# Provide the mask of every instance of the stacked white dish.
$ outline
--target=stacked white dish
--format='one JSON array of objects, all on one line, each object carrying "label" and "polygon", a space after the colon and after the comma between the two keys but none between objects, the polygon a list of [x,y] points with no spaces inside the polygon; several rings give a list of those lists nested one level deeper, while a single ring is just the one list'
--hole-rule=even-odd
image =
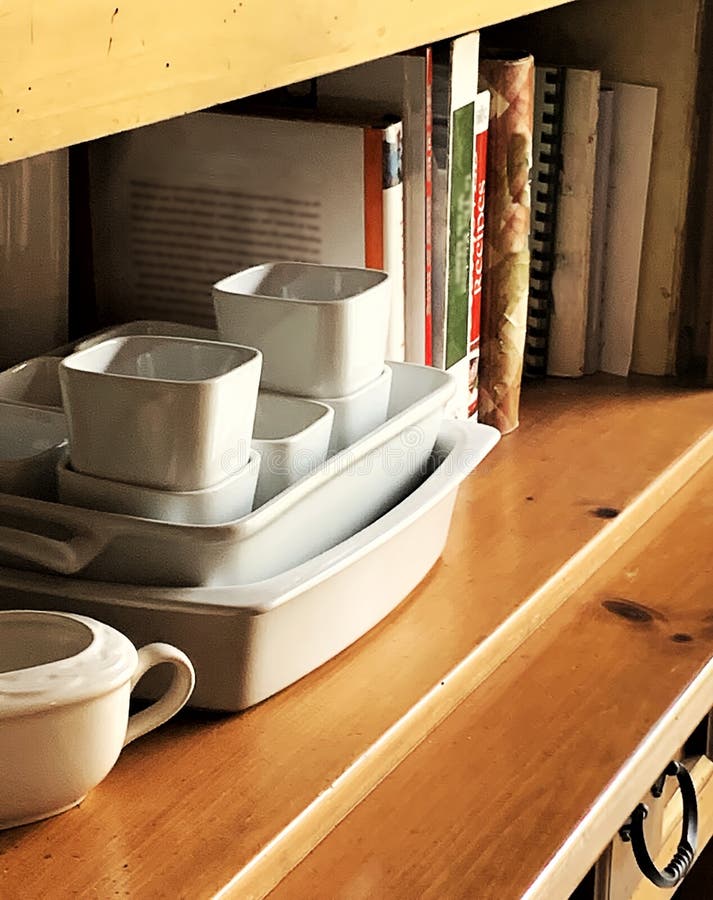
[{"label": "stacked white dish", "polygon": [[51,499],[55,498],[57,493],[55,467],[66,451],[68,434],[66,421],[63,415],[59,384],[58,369],[61,360],[53,357],[39,357],[22,363],[0,374],[0,492]]},{"label": "stacked white dish", "polygon": [[265,359],[261,384],[263,389],[324,402],[334,409],[334,418],[328,452],[330,456],[350,445],[386,421],[391,382],[391,371],[384,361],[389,319],[389,281],[385,273],[374,270],[290,262],[280,262],[254,266],[223,279],[213,287],[213,300],[221,339],[259,347]]},{"label": "stacked white dish", "polygon": [[243,584],[268,578],[304,561],[348,538],[393,507],[423,481],[447,403],[453,392],[453,377],[437,369],[394,362],[392,391],[386,423],[334,456],[247,516],[210,526],[161,521],[16,497],[0,496],[0,552],[0,564],[38,567],[50,572],[125,583],[182,586],[211,586]]},{"label": "stacked white dish", "polygon": [[62,410],[62,401],[59,380],[59,368],[62,358],[47,356],[28,360],[0,373],[0,402],[32,406],[53,410]]},{"label": "stacked white dish", "polygon": [[[218,283],[213,291],[220,334],[193,335],[170,323],[131,323],[83,342],[59,366],[70,441],[69,456],[56,461],[61,501],[0,493],[0,564],[24,573],[0,578],[0,603],[22,596],[22,605],[37,604],[92,614],[88,608],[140,641],[149,622],[198,660],[195,705],[226,709],[244,708],[280,689],[346,646],[393,608],[430,568],[442,549],[458,484],[497,441],[497,432],[479,425],[452,426],[441,422],[455,385],[451,376],[434,368],[384,361],[389,309],[388,276],[369,270],[281,263],[255,267]],[[256,496],[241,494],[240,480],[251,484]],[[141,688],[150,696],[158,693],[151,680]],[[20,587],[32,584],[32,601]]]},{"label": "stacked white dish", "polygon": [[254,506],[259,507],[301,478],[317,469],[326,459],[333,427],[334,410],[324,404],[261,390],[258,399],[252,443],[253,448],[260,454],[261,464]]},{"label": "stacked white dish", "polygon": [[0,402],[0,492],[49,499],[53,499],[56,493],[55,466],[64,453],[67,445],[67,425],[64,417],[60,412],[39,407],[24,406],[19,404]]},{"label": "stacked white dish", "polygon": [[73,351],[83,350],[103,341],[112,338],[131,336],[181,337],[202,340],[218,340],[218,332],[214,329],[169,321],[153,320],[135,320],[102,330],[79,341],[72,347]]},{"label": "stacked white dish", "polygon": [[[119,326],[119,334],[97,334],[60,362],[59,375],[69,434],[69,456],[57,462],[60,504],[6,497],[0,504],[8,522],[0,531],[0,557],[5,563],[105,580],[190,587],[241,584],[277,575],[346,539],[384,513],[420,483],[454,384],[450,375],[428,367],[383,363],[389,308],[388,278],[384,273],[360,269],[281,263],[250,268],[216,285],[216,305],[223,341],[180,336],[184,326],[147,322]],[[335,446],[335,409],[349,427]],[[321,393],[337,395],[327,404],[313,399]],[[143,329],[178,334],[133,334]],[[291,387],[310,399],[287,392]]]},{"label": "stacked white dish", "polygon": [[248,347],[179,337],[131,336],[108,339],[67,357],[60,366],[61,393],[70,431],[70,459],[74,470],[105,479],[169,491],[193,491],[210,488],[248,463],[262,359],[259,351]]},{"label": "stacked white dish", "polygon": [[250,447],[262,359],[259,351],[230,344],[181,337],[136,335],[103,339],[63,359],[59,371],[63,401],[70,433],[69,458],[58,463],[59,497],[64,503],[173,521],[210,524],[246,514],[252,508],[259,468],[259,455]]}]

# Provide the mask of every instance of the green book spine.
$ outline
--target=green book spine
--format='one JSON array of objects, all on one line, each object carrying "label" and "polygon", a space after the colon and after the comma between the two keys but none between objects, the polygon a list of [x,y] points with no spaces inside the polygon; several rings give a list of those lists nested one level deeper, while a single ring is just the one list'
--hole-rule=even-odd
[{"label": "green book spine", "polygon": [[449,230],[446,331],[446,369],[450,367],[468,354],[469,270],[473,200],[474,102],[453,111],[452,124],[451,168],[449,204]]}]

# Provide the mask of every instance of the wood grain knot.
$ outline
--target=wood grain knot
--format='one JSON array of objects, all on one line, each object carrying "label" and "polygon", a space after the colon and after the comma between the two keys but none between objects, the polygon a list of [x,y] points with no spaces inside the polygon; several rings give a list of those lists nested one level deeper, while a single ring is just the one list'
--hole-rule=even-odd
[{"label": "wood grain knot", "polygon": [[611,519],[615,518],[619,515],[620,511],[619,509],[612,507],[604,506],[600,506],[590,511],[592,516],[603,519]]},{"label": "wood grain knot", "polygon": [[631,600],[623,598],[608,598],[602,602],[602,606],[608,611],[626,620],[631,622],[647,624],[657,620],[665,620],[665,617],[657,611]]}]

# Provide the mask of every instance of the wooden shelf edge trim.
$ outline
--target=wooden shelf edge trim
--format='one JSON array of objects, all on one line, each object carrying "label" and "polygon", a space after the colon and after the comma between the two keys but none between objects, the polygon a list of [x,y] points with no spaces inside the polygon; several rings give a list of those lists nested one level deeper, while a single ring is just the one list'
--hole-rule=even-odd
[{"label": "wooden shelf edge trim", "polygon": [[[525,600],[512,615],[449,672],[337,778],[328,790],[319,795],[226,884],[216,897],[264,897],[297,865],[386,777],[469,695],[656,513],[688,481],[713,457],[713,431],[712,427],[662,472],[614,519],[603,528],[536,591]],[[569,851],[569,841],[543,872],[528,897],[566,896],[567,892],[556,879],[567,876],[566,861]],[[611,829],[602,837],[611,818],[611,811],[599,822],[600,809],[612,801],[608,792],[582,824],[598,849],[589,863],[594,863],[611,836]],[[640,796],[660,772],[649,778],[648,760]],[[651,743],[647,739],[645,751],[640,750],[635,759],[651,754]],[[690,732],[708,710],[704,707],[690,727]],[[582,873],[569,884],[568,891],[574,890]],[[626,766],[627,777],[637,766]],[[667,727],[671,725],[672,717],[666,716]],[[642,778],[637,776],[636,785],[642,784]],[[620,775],[616,784],[627,779]]]}]

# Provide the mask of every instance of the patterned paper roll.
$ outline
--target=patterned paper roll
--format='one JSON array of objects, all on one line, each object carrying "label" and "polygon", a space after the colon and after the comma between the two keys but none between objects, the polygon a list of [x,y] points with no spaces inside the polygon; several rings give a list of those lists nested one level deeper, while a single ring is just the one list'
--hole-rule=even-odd
[{"label": "patterned paper roll", "polygon": [[526,330],[529,285],[530,177],[533,141],[534,61],[532,55],[503,55],[498,58],[482,59],[480,69],[480,88],[489,90],[491,98],[487,159],[485,247],[481,323],[481,370],[478,401],[479,421],[495,426],[504,434],[517,428]]}]

